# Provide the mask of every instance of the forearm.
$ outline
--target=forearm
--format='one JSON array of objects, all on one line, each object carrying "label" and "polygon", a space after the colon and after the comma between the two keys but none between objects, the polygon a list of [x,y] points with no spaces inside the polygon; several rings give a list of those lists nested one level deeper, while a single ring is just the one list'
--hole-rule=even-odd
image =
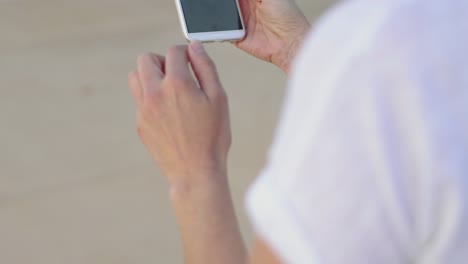
[{"label": "forearm", "polygon": [[214,64],[200,42],[193,42],[188,46],[172,46],[165,57],[157,54],[145,54],[138,58],[137,69],[129,74],[129,83],[138,108],[138,135],[168,180],[170,187],[170,195],[179,226],[184,246],[186,263],[191,264],[241,264],[247,262],[247,254],[243,244],[230,195],[227,177],[226,162],[231,142],[229,118],[228,99],[220,81]]},{"label": "forearm", "polygon": [[230,264],[240,264],[247,263],[247,254],[244,246],[234,210],[226,174],[226,170],[216,171],[207,172],[202,175],[192,175],[183,178],[196,179],[181,182],[171,183],[171,199],[176,215],[183,243],[186,264],[217,264],[221,263]]}]

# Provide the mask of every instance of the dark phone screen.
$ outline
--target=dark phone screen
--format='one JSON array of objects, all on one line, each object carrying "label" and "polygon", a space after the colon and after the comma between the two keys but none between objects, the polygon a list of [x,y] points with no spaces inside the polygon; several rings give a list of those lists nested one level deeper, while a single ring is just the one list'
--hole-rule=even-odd
[{"label": "dark phone screen", "polygon": [[236,0],[180,0],[187,25],[188,33],[197,33],[218,31],[241,30],[243,29],[237,6]]}]

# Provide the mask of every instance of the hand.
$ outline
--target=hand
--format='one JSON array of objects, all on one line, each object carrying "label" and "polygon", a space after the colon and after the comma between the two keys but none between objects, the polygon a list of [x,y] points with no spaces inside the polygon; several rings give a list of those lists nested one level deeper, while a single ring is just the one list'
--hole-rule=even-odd
[{"label": "hand", "polygon": [[292,62],[310,28],[309,22],[293,0],[239,0],[243,16],[246,29],[246,35],[245,39],[235,43],[237,47],[260,59],[273,63],[285,72],[288,73]]},{"label": "hand", "polygon": [[[166,57],[152,54],[141,55],[138,59],[138,69],[129,74],[129,83],[138,108],[138,134],[157,164],[170,181],[188,180],[185,177],[194,177],[194,175],[213,175],[212,171],[225,170],[227,157],[231,142],[231,138],[227,97],[220,82],[215,66],[200,42],[195,42],[188,46],[176,46],[169,49]],[[193,79],[189,67],[190,63],[197,80]]]}]

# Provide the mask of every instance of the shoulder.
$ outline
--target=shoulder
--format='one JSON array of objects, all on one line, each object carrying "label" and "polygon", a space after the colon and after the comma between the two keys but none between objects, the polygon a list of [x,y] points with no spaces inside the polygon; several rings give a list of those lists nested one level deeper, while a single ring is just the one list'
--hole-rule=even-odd
[{"label": "shoulder", "polygon": [[[352,67],[353,63],[359,62],[372,56],[391,58],[391,56],[403,56],[407,59],[411,59],[423,53],[440,52],[440,48],[455,38],[459,41],[467,38],[463,32],[467,30],[466,24],[468,20],[465,15],[468,10],[468,2],[453,0],[442,1],[430,0],[426,1],[418,0],[390,0],[384,1],[356,0],[354,1],[346,1],[332,9],[317,22],[315,30],[311,32],[298,57],[294,68],[293,81],[311,75],[306,73],[313,71],[317,76],[337,74],[337,70]],[[417,59],[426,59],[425,55]],[[378,62],[385,63],[385,59]]]},{"label": "shoulder", "polygon": [[[341,109],[357,103],[369,92],[373,85],[364,85],[384,78],[385,74],[399,75],[399,71],[391,71],[397,68],[406,73],[404,67],[414,67],[407,63],[406,54],[412,54],[409,50],[413,48],[410,34],[406,34],[399,29],[409,22],[414,17],[404,11],[412,8],[410,4],[399,4],[399,0],[385,1],[357,0],[355,1],[346,1],[331,10],[316,24],[316,28],[310,34],[303,47],[294,66],[280,125],[277,131],[277,136],[271,152],[272,156],[287,149],[294,149],[293,141],[299,142],[298,148],[304,147],[303,139],[295,136],[295,140],[281,140],[298,134],[298,129],[305,131],[307,126],[313,129],[324,117],[324,113],[341,115]],[[340,108],[340,102],[348,105]],[[308,134],[303,137],[311,138]],[[348,111],[349,116],[354,113]],[[303,117],[309,118],[306,122]],[[354,111],[360,110],[353,107]]]},{"label": "shoulder", "polygon": [[[468,32],[468,17],[464,14],[468,13],[468,2],[453,0],[442,1],[428,0],[396,0],[382,1],[359,0],[345,2],[332,10],[319,21],[316,29],[309,36],[294,66],[284,113],[307,110],[314,111],[313,105],[322,105],[327,98],[340,99],[337,90],[353,89],[351,92],[367,94],[376,90],[380,83],[390,80],[397,82],[394,86],[405,87],[410,84],[398,85],[404,82],[412,81],[412,89],[423,93],[429,79],[450,72],[464,75],[461,71],[465,71],[468,59],[465,50],[468,45],[468,36],[463,32]],[[430,84],[433,88],[438,83],[434,81]],[[390,88],[386,92],[393,92]]]},{"label": "shoulder", "polygon": [[[296,63],[284,109],[267,166],[249,193],[248,205],[256,230],[280,253],[292,263],[310,263],[305,261],[318,256],[332,263],[354,262],[361,263],[404,262],[415,246],[438,227],[434,224],[416,236],[412,231],[419,222],[426,220],[412,208],[427,208],[421,215],[430,217],[440,215],[441,211],[417,197],[415,193],[436,199],[442,182],[447,182],[452,193],[458,193],[456,179],[462,178],[463,172],[451,177],[436,171],[447,152],[453,154],[452,160],[461,160],[460,142],[466,142],[466,114],[466,96],[468,63],[465,34],[461,34],[468,23],[466,15],[468,5],[459,0],[401,0],[356,0],[348,1],[329,12],[319,23],[308,39]],[[452,168],[463,169],[467,166],[454,164]]]}]

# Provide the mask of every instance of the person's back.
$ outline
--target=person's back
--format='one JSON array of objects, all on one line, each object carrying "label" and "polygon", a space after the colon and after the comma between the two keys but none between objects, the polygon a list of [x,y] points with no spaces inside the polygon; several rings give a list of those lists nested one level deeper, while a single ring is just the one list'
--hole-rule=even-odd
[{"label": "person's back", "polygon": [[[345,2],[326,16],[307,42],[296,66],[286,107],[268,166],[250,192],[248,203],[257,230],[288,263],[313,263],[310,259],[317,259],[318,263],[465,263],[468,259],[468,3],[463,0],[390,0],[384,1],[357,0]],[[284,226],[288,226],[288,233],[284,233]]]}]

